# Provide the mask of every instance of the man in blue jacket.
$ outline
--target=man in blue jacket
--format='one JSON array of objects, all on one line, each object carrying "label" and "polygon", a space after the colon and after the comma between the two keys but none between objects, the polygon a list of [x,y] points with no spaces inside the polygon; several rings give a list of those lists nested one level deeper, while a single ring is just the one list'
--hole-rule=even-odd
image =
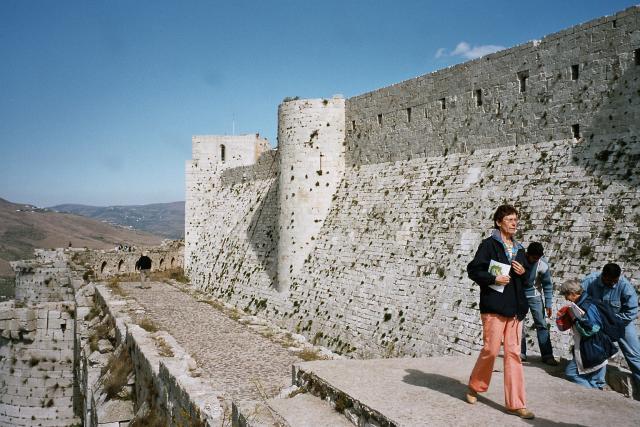
[{"label": "man in blue jacket", "polygon": [[625,334],[618,342],[621,350],[631,370],[636,389],[640,389],[640,342],[635,324],[638,314],[638,297],[635,288],[627,278],[621,276],[621,268],[616,264],[610,263],[605,265],[601,273],[595,272],[588,275],[581,283],[582,287],[594,301],[601,301],[609,305],[615,314],[626,323]]},{"label": "man in blue jacket", "polygon": [[[554,358],[548,325],[546,319],[551,317],[551,311],[553,295],[553,286],[548,262],[544,256],[542,243],[534,242],[528,246],[526,253],[526,259],[529,264],[527,268],[530,272],[528,278],[525,282],[524,289],[530,311],[532,315],[537,334],[537,337],[543,363],[553,366],[558,365],[558,361]],[[526,350],[526,341],[523,321],[523,330],[521,344],[521,360],[527,361]],[[539,287],[542,291],[543,295],[540,294]]]}]

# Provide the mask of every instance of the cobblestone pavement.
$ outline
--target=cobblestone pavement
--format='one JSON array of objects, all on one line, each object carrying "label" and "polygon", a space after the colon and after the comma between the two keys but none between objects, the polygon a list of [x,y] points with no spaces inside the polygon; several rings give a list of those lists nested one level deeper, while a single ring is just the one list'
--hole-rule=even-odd
[{"label": "cobblestone pavement", "polygon": [[120,283],[121,289],[134,298],[146,310],[146,316],[154,321],[160,328],[169,332],[184,349],[196,360],[198,367],[217,389],[222,390],[235,400],[259,400],[264,397],[273,397],[283,388],[291,385],[291,365],[301,360],[291,354],[282,346],[260,335],[248,327],[230,318],[214,307],[197,299],[173,286],[162,282],[151,282],[149,288],[141,289],[138,283]]}]

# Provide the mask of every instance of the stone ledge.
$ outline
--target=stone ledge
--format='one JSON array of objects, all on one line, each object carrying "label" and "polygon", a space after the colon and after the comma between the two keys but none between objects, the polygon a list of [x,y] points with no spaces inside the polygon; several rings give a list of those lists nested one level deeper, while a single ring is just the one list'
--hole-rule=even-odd
[{"label": "stone ledge", "polygon": [[[164,331],[151,333],[138,326],[124,310],[137,304],[132,300],[124,301],[104,285],[98,284],[96,288],[96,296],[103,308],[115,321],[118,342],[126,342],[129,348],[134,350],[131,357],[139,357],[134,362],[136,380],[145,377],[150,379],[149,384],[162,390],[155,390],[173,423],[185,425],[198,422],[204,425],[213,426],[221,424],[224,411],[222,403],[223,393],[215,391],[208,383],[194,376],[197,368],[195,362],[170,334]],[[157,348],[156,339],[162,337],[174,356],[162,356]]]}]

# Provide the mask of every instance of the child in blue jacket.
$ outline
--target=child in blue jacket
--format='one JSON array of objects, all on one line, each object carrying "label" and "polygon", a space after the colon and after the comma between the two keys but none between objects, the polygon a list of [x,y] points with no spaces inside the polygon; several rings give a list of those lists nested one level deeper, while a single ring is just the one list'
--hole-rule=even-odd
[{"label": "child in blue jacket", "polygon": [[560,330],[565,330],[571,327],[574,335],[573,359],[568,364],[565,370],[566,377],[571,381],[586,387],[602,389],[605,384],[606,367],[612,344],[607,336],[600,332],[602,325],[602,320],[596,305],[591,303],[590,298],[583,290],[579,281],[571,280],[564,283],[560,289],[560,293],[573,304],[564,307],[558,312],[557,323]]}]

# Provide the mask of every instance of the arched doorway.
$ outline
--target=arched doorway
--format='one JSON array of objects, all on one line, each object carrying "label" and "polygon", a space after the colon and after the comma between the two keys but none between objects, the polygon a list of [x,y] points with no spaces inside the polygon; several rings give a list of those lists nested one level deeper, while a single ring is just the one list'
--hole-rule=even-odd
[{"label": "arched doorway", "polygon": [[159,262],[159,270],[162,270],[163,268],[164,263],[164,259],[162,257]]},{"label": "arched doorway", "polygon": [[173,268],[174,266],[175,258],[172,257],[170,263],[170,268]]},{"label": "arched doorway", "polygon": [[120,272],[122,267],[124,263],[124,260],[121,259],[118,264],[117,269],[118,272]]},{"label": "arched doorway", "polygon": [[107,265],[107,262],[105,261],[103,261],[100,268],[100,272],[101,274],[105,272],[104,271]]}]

